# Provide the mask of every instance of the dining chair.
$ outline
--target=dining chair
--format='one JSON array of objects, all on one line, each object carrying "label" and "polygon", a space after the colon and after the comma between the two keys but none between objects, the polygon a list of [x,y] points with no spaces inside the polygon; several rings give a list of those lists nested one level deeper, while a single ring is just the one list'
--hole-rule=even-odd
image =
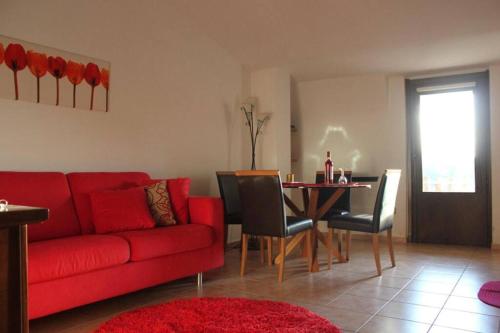
[{"label": "dining chair", "polygon": [[[238,181],[242,212],[242,250],[240,271],[240,275],[244,277],[247,258],[247,245],[249,235],[266,236],[270,243],[270,237],[277,237],[279,240],[279,254],[275,260],[275,264],[279,264],[278,275],[279,282],[283,281],[284,275],[285,259],[301,241],[305,236],[306,240],[308,257],[310,268],[312,251],[310,247],[311,243],[313,223],[312,219],[286,215],[282,184],[279,171],[259,170],[245,170],[236,172]],[[293,236],[293,238],[287,243],[287,238]]]},{"label": "dining chair", "polygon": [[[224,244],[227,245],[228,235],[228,225],[241,225],[242,221],[241,206],[239,192],[237,178],[234,171],[217,171],[216,174],[221,198],[223,201],[225,229],[224,238]],[[260,252],[261,262],[264,262],[264,239],[260,237]],[[268,257],[272,256],[272,247],[268,247]],[[268,260],[268,265],[272,264],[271,260]]]},{"label": "dining chair", "polygon": [[[345,188],[345,191],[339,199],[335,203],[319,220],[328,220],[334,216],[348,214],[350,211],[350,190]],[[317,206],[320,207],[331,197],[332,193],[336,191],[336,189],[324,188],[319,190],[318,202]],[[325,171],[317,171],[315,181],[317,183],[323,183],[325,178]],[[352,182],[352,171],[346,171],[344,172],[346,179],[347,177],[348,182]],[[338,182],[340,175],[340,171],[334,171],[334,182]]]},{"label": "dining chair", "polygon": [[327,239],[328,245],[328,266],[330,269],[333,257],[333,239],[334,229],[347,230],[346,251],[346,257],[348,257],[350,249],[350,232],[354,231],[368,233],[372,233],[372,247],[378,275],[381,275],[380,251],[379,246],[379,233],[387,230],[387,240],[392,267],[395,267],[395,260],[392,239],[392,229],[398,188],[401,174],[401,170],[397,169],[387,169],[382,176],[379,187],[374,207],[373,214],[363,214],[359,215],[349,214],[335,216],[328,220],[328,235]]}]

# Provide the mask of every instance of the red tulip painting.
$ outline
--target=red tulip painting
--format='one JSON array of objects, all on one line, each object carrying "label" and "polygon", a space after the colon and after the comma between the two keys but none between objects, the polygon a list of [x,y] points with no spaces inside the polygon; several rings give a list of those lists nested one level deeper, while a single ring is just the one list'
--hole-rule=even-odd
[{"label": "red tulip painting", "polygon": [[84,77],[85,71],[85,67],[82,63],[74,62],[70,60],[67,64],[66,69],[66,74],[69,81],[73,86],[73,108],[76,108],[76,86],[80,84],[82,81]]},{"label": "red tulip painting", "polygon": [[48,60],[46,54],[42,53],[35,52],[31,50],[27,52],[27,64],[32,74],[36,77],[37,87],[37,103],[40,103],[40,78],[46,74],[48,70]]},{"label": "red tulip painting", "polygon": [[26,52],[22,45],[16,43],[12,43],[7,46],[5,52],[5,56],[4,54],[6,64],[13,72],[14,76],[15,98],[17,101],[19,98],[18,76],[17,73],[25,68],[27,64]]},{"label": "red tulip painting", "polygon": [[3,62],[4,58],[4,50],[3,45],[4,44],[0,43],[0,66]]},{"label": "red tulip painting", "polygon": [[56,80],[56,105],[59,105],[59,90],[60,92],[59,84],[59,80],[66,75],[66,61],[61,57],[54,57],[50,56],[48,59],[48,69],[49,71]]},{"label": "red tulip painting", "polygon": [[84,76],[86,81],[91,87],[91,89],[90,110],[93,110],[94,92],[95,87],[99,85],[100,83],[101,78],[101,74],[99,68],[96,64],[92,63],[88,63],[85,70],[85,74]]},{"label": "red tulip painting", "polygon": [[110,63],[106,61],[74,53],[5,36],[0,34],[0,99],[17,100],[40,104],[47,104],[59,109],[63,108],[70,109],[80,109],[105,112],[109,112],[110,68]]},{"label": "red tulip painting", "polygon": [[101,83],[104,88],[105,88],[106,92],[106,106],[105,111],[108,112],[108,108],[109,90],[109,70],[102,68],[101,71]]}]

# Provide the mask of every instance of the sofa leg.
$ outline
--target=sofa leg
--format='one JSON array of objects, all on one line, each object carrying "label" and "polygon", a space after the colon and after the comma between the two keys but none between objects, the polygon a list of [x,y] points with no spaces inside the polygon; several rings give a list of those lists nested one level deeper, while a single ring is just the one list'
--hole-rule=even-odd
[{"label": "sofa leg", "polygon": [[203,286],[203,274],[204,273],[201,272],[197,273],[197,285],[198,289],[201,289]]}]

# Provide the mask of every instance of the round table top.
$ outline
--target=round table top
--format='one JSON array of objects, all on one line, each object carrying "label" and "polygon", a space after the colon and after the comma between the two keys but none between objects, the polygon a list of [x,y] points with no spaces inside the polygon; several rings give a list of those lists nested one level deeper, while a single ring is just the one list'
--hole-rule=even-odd
[{"label": "round table top", "polygon": [[369,184],[365,184],[353,182],[344,184],[335,183],[331,184],[321,183],[315,183],[295,182],[282,182],[283,189],[284,188],[366,188],[371,189],[371,185]]}]

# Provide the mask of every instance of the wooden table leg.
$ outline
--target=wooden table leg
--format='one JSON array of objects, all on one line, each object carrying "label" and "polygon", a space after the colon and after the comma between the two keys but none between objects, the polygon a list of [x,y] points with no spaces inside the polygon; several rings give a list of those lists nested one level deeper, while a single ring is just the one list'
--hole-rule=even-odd
[{"label": "wooden table leg", "polygon": [[313,220],[312,244],[312,256],[310,268],[309,267],[310,272],[319,272],[318,251],[318,236],[317,238],[318,227],[316,217],[317,203],[319,195],[319,190],[312,187],[309,199],[309,203],[307,212],[307,216]]},{"label": "wooden table leg", "polygon": [[[321,207],[317,207],[319,195],[319,188],[310,188],[310,193],[308,188],[302,188],[302,193],[305,211],[305,216],[313,220],[312,245],[312,256],[311,263],[309,268],[310,272],[319,272],[318,251],[318,239],[324,243],[325,243],[324,235],[321,234],[318,229],[318,221],[335,203],[342,195],[346,190],[342,188],[338,188],[327,200]],[[290,209],[296,213],[302,213],[298,207],[294,204],[290,198],[285,195],[285,202]],[[337,257],[341,263],[345,260],[339,251],[333,251],[333,255]],[[306,257],[307,253],[304,245],[303,248],[302,255]]]}]

